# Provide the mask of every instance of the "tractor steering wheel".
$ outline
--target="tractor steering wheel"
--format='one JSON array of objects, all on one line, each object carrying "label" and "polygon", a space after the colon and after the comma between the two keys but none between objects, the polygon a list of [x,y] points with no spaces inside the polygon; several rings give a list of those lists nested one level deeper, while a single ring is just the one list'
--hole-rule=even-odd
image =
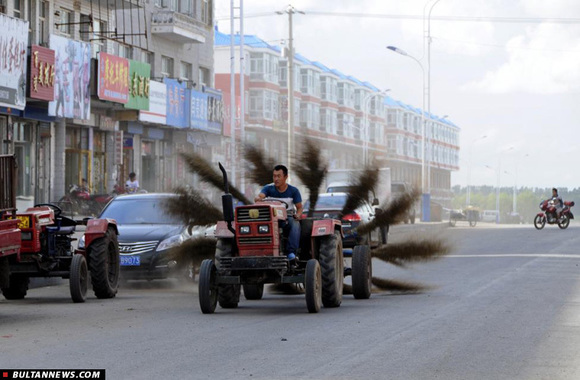
[{"label": "tractor steering wheel", "polygon": [[283,204],[284,204],[287,210],[289,209],[289,204],[285,201],[278,198],[267,197],[267,198],[262,199],[262,202],[279,202]]},{"label": "tractor steering wheel", "polygon": [[47,206],[53,210],[54,210],[55,216],[57,219],[62,213],[62,209],[56,205],[55,204],[47,203],[42,203],[38,204],[35,204],[34,207],[36,207]]}]

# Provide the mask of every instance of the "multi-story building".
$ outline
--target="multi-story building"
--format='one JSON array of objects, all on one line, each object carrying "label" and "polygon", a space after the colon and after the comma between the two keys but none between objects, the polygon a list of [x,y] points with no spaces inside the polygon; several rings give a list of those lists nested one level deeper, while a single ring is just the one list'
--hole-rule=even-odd
[{"label": "multi-story building", "polygon": [[[312,61],[299,54],[295,54],[294,65],[294,102],[295,106],[294,131],[297,142],[301,136],[309,136],[323,142],[323,151],[331,169],[360,168],[365,162],[374,163],[382,167],[391,167],[392,181],[401,181],[420,186],[422,171],[422,145],[421,110],[387,96],[369,82],[363,82],[352,76],[346,75],[319,62]],[[245,138],[247,143],[258,145],[271,157],[281,162],[286,161],[288,141],[287,122],[288,118],[287,61],[281,54],[282,49],[252,35],[244,35],[246,62],[250,62],[250,71],[246,71],[245,84],[246,98],[249,102],[245,125]],[[426,175],[430,176],[430,190],[433,201],[448,206],[452,195],[450,191],[450,173],[458,168],[459,128],[445,118],[426,113]],[[215,67],[216,87],[221,90],[226,100],[230,95],[230,35],[215,31]],[[239,60],[240,35],[235,35],[236,54],[235,61]],[[239,96],[239,74],[236,75],[236,96]],[[235,72],[239,73],[239,66],[236,62]]]},{"label": "multi-story building", "polygon": [[[136,172],[143,188],[149,191],[168,190],[178,182],[192,182],[187,170],[177,152],[195,149],[205,154],[220,154],[221,116],[221,94],[211,88],[213,84],[213,5],[211,0],[120,0],[116,2],[92,0],[2,0],[0,4],[0,23],[5,35],[15,42],[0,43],[2,56],[20,51],[13,67],[1,69],[0,94],[0,112],[1,154],[16,154],[20,166],[18,192],[21,208],[32,203],[55,201],[64,195],[69,186],[87,178],[92,193],[110,191],[117,182],[123,184],[131,171]],[[31,61],[30,69],[26,71],[26,59]]]}]

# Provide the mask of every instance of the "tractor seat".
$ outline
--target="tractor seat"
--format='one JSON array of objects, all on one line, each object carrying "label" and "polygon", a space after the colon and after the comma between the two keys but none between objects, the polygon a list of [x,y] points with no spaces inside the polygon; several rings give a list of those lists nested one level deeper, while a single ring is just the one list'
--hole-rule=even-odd
[{"label": "tractor seat", "polygon": [[75,230],[75,226],[61,226],[60,228],[58,227],[46,227],[47,232],[50,233],[58,235],[69,235],[73,234]]}]

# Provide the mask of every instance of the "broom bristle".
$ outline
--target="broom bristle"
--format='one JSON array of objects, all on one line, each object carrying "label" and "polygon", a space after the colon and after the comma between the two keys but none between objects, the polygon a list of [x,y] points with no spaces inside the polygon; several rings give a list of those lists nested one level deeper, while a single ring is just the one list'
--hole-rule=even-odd
[{"label": "broom bristle", "polygon": [[206,237],[200,237],[198,238],[190,239],[180,245],[173,248],[169,251],[169,258],[176,261],[178,267],[182,267],[188,263],[191,263],[196,266],[199,266],[204,259],[213,259],[215,255],[217,241],[215,239]]},{"label": "broom bristle", "polygon": [[221,211],[213,205],[197,191],[191,188],[187,188],[179,186],[174,191],[179,197],[172,197],[167,199],[164,203],[165,210],[170,214],[175,216],[181,220],[185,225],[194,226],[202,226],[214,224],[223,219],[223,215]]},{"label": "broom bristle", "polygon": [[451,251],[451,247],[444,241],[439,239],[427,239],[420,241],[412,240],[399,243],[382,246],[377,248],[372,251],[372,256],[389,263],[403,267],[408,263],[434,261],[446,255]]},{"label": "broom bristle", "polygon": [[375,277],[372,277],[372,284],[378,288],[384,291],[388,291],[400,293],[415,293],[427,290],[432,287],[417,283],[392,280]]},{"label": "broom bristle", "polygon": [[[191,153],[181,153],[181,154],[191,171],[199,175],[202,180],[214,186],[219,189],[223,189],[223,177],[208,161],[199,154],[190,152]],[[236,198],[246,204],[251,204],[252,202],[248,199],[236,188],[229,183],[229,187],[230,193]]]},{"label": "broom bristle", "polygon": [[249,145],[245,147],[245,159],[251,164],[247,173],[249,179],[253,182],[261,186],[264,186],[272,182],[273,178],[273,169],[276,164],[274,160],[266,157],[263,151],[254,146]]},{"label": "broom bristle", "polygon": [[327,166],[323,159],[320,146],[318,143],[309,138],[304,137],[302,146],[303,146],[301,154],[297,157],[294,169],[299,179],[306,187],[309,191],[309,198],[310,206],[308,212],[308,216],[310,217],[314,215],[315,207],[318,199],[320,186],[321,186],[327,173]]},{"label": "broom bristle", "polygon": [[340,215],[346,215],[353,212],[368,198],[369,192],[373,190],[377,184],[378,178],[378,168],[370,166],[365,168],[359,176],[352,181],[346,202]]},{"label": "broom bristle", "polygon": [[415,188],[412,191],[406,192],[395,198],[385,207],[382,207],[382,211],[376,214],[375,218],[371,222],[361,225],[357,228],[357,232],[364,235],[379,227],[383,227],[399,223],[405,220],[407,213],[414,205],[420,194]]}]

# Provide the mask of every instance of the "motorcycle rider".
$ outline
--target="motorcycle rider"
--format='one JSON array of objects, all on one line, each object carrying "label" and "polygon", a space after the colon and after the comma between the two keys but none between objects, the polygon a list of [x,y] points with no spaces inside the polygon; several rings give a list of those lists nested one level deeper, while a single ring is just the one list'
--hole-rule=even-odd
[{"label": "motorcycle rider", "polygon": [[563,202],[562,198],[558,195],[558,191],[557,188],[553,188],[552,191],[552,196],[551,200],[556,208],[557,219],[558,218],[560,218],[562,210],[563,210]]},{"label": "motorcycle rider", "polygon": [[125,187],[126,191],[128,194],[132,194],[136,193],[139,189],[139,183],[134,172],[129,173],[129,180],[126,182]]}]

